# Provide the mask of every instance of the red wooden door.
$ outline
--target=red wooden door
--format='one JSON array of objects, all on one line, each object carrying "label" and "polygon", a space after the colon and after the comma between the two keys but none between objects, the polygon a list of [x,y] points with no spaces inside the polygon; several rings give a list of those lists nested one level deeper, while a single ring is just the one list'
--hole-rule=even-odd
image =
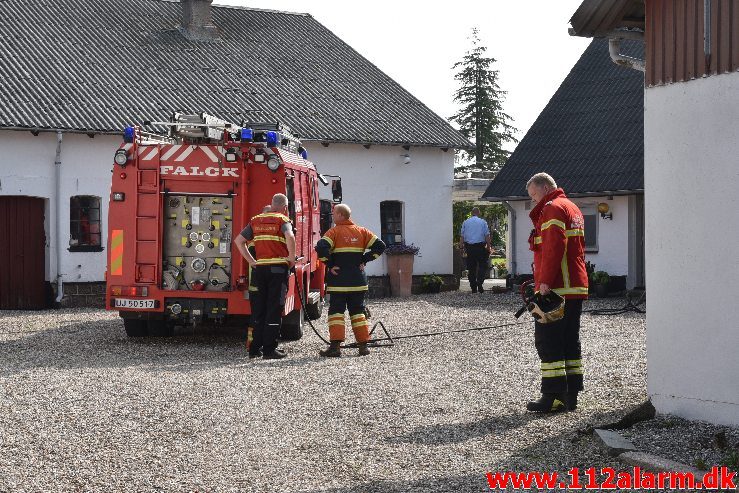
[{"label": "red wooden door", "polygon": [[45,246],[44,217],[44,200],[39,198],[16,196],[0,196],[0,309],[13,309],[17,310],[45,308]]}]

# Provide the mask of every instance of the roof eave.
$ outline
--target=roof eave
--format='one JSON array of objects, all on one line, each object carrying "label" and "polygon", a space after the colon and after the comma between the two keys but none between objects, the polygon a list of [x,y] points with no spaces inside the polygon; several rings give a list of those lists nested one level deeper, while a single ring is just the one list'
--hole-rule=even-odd
[{"label": "roof eave", "polygon": [[[619,190],[572,193],[568,193],[565,189],[565,192],[568,198],[581,198],[607,196],[615,196],[638,195],[644,193],[644,189],[635,189],[633,190]],[[512,196],[484,196],[480,198],[482,200],[494,202],[509,201],[521,201],[530,200],[529,196],[517,195]]]},{"label": "roof eave", "polygon": [[418,142],[381,141],[368,141],[340,139],[301,138],[301,140],[305,142],[316,142],[328,144],[346,144],[370,146],[401,146],[424,147],[430,147],[442,149],[465,150],[474,149],[474,145],[464,146],[460,143],[440,143]]},{"label": "roof eave", "polygon": [[[465,147],[460,144],[448,143],[399,142],[360,141],[333,139],[302,138],[301,140],[305,142],[315,142],[331,144],[346,144],[372,146],[372,145],[393,146],[430,147],[444,150],[465,150],[475,148],[470,143],[470,147]],[[28,126],[0,126],[0,130],[17,131],[27,131],[40,133],[45,132],[57,132],[81,134],[122,135],[123,130],[99,129],[59,128]]]},{"label": "roof eave", "polygon": [[645,27],[644,10],[644,0],[583,0],[571,18],[569,23],[573,26],[568,30],[571,36],[591,38],[608,37],[616,29],[639,29],[643,31]]}]

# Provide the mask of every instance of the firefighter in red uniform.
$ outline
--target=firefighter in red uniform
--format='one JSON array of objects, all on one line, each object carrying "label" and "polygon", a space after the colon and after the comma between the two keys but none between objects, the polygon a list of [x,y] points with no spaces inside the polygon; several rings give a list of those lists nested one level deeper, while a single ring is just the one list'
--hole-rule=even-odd
[{"label": "firefighter in red uniform", "polygon": [[551,290],[565,298],[564,317],[560,320],[548,323],[535,322],[535,344],[541,363],[541,399],[528,403],[527,410],[537,412],[551,412],[576,409],[578,393],[583,389],[583,370],[581,362],[581,346],[579,337],[580,321],[583,300],[588,296],[588,280],[584,255],[584,218],[579,208],[569,200],[550,175],[538,172],[527,183],[528,194],[536,204],[530,214],[534,227],[529,240],[530,248],[534,253],[534,271],[535,289],[545,296]]},{"label": "firefighter in red uniform", "polygon": [[357,225],[350,220],[351,210],[346,204],[339,204],[334,209],[335,224],[317,243],[315,249],[319,257],[327,266],[326,283],[326,290],[330,295],[328,322],[330,339],[330,347],[319,352],[322,357],[341,357],[340,345],[345,340],[345,325],[344,312],[348,309],[352,327],[361,357],[369,354],[367,343],[369,336],[368,323],[365,316],[364,298],[368,288],[366,275],[364,269],[366,263],[379,257],[385,249],[385,243],[370,231]]},{"label": "firefighter in red uniform", "polygon": [[[253,340],[249,346],[249,358],[261,356],[265,359],[280,359],[286,356],[285,352],[277,349],[281,317],[284,307],[289,273],[294,265],[295,253],[295,240],[290,220],[286,215],[288,207],[287,197],[283,194],[275,194],[272,200],[271,211],[257,215],[251,221],[235,239],[234,244],[253,270],[254,280],[258,295],[252,304],[252,318],[254,322]],[[254,244],[256,260],[249,251],[246,244],[252,240]]]}]

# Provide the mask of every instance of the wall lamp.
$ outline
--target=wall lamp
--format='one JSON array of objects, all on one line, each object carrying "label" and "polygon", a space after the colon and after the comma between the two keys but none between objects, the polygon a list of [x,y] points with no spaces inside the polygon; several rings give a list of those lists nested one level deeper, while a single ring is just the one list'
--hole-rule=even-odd
[{"label": "wall lamp", "polygon": [[410,154],[402,154],[400,155],[403,159],[403,164],[407,165],[411,163],[411,158]]},{"label": "wall lamp", "polygon": [[598,204],[597,209],[601,216],[601,218],[606,219],[612,220],[613,219],[613,215],[608,204],[604,202],[602,202]]}]

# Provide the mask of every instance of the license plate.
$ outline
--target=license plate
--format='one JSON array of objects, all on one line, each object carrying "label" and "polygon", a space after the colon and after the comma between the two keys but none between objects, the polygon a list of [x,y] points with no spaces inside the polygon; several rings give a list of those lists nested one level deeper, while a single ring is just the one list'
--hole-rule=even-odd
[{"label": "license plate", "polygon": [[151,299],[120,299],[116,298],[114,307],[118,308],[141,309],[151,309],[155,308],[155,300]]}]

